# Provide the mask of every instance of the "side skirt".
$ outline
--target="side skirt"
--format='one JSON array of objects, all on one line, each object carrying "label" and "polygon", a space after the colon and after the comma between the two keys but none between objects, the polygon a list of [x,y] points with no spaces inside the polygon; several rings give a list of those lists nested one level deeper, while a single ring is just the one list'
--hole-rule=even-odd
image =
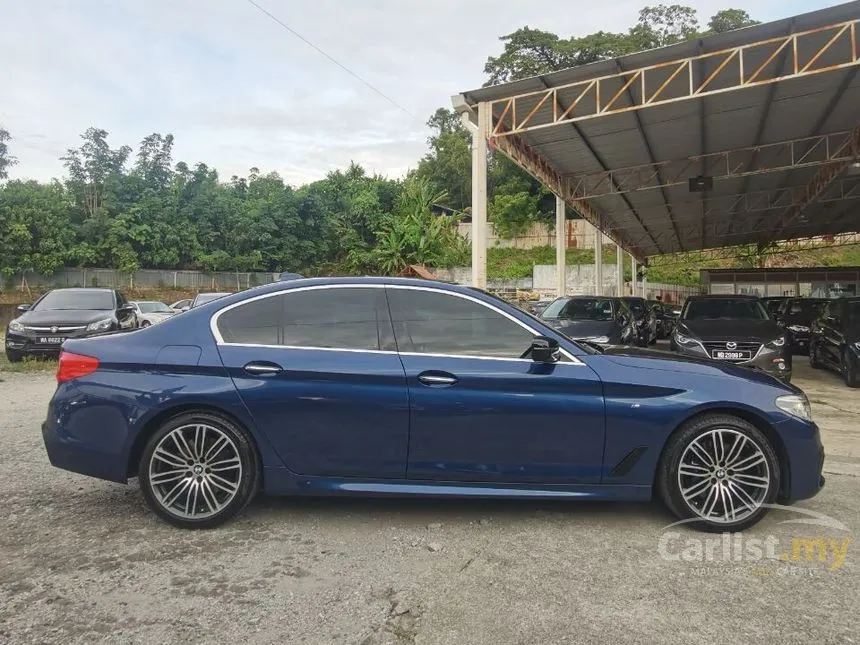
[{"label": "side skirt", "polygon": [[271,495],[327,495],[383,497],[423,496],[432,497],[517,498],[619,501],[646,501],[651,499],[651,486],[582,484],[566,486],[525,484],[521,485],[506,483],[425,481],[415,480],[370,480],[354,478],[314,477],[296,475],[285,468],[264,468],[264,493]]}]

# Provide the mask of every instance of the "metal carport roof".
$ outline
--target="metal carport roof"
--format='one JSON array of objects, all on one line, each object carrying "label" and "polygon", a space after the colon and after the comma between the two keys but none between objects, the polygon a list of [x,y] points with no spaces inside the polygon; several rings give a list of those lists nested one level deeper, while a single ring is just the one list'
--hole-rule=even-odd
[{"label": "metal carport roof", "polygon": [[[753,243],[765,245],[776,241],[860,231],[860,2],[853,2],[800,16],[509,83],[464,92],[454,104],[470,115],[492,147],[505,153],[636,257]],[[688,180],[701,176],[714,182],[711,190],[693,193]]]}]

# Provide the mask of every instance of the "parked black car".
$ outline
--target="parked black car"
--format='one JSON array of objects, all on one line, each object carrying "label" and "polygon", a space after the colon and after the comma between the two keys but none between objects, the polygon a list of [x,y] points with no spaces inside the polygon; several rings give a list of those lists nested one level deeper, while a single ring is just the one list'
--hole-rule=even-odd
[{"label": "parked black car", "polygon": [[9,362],[18,362],[27,354],[45,355],[58,354],[62,343],[69,338],[80,338],[125,329],[135,329],[138,325],[134,309],[119,291],[99,288],[70,288],[53,290],[43,295],[32,305],[20,305],[17,310],[22,314],[8,323],[5,338],[5,350]]},{"label": "parked black car", "polygon": [[541,314],[540,318],[569,337],[578,340],[582,340],[604,345],[638,345],[638,332],[633,314],[620,298],[609,297],[581,296],[556,298]]},{"label": "parked black car", "polygon": [[677,316],[670,313],[671,309],[663,302],[656,300],[649,300],[646,302],[656,318],[656,338],[660,340],[670,338]]},{"label": "parked black car", "polygon": [[639,344],[642,346],[647,346],[655,343],[657,339],[657,327],[656,316],[643,297],[621,297],[620,298],[632,312],[635,319],[638,333]]},{"label": "parked black car", "polygon": [[839,372],[849,387],[860,387],[860,297],[849,297],[828,301],[820,317],[812,323],[809,356],[810,365],[814,368],[828,367]]},{"label": "parked black car", "polygon": [[808,350],[809,346],[811,324],[821,313],[828,301],[824,299],[804,298],[788,298],[783,303],[775,316],[776,321],[784,327],[786,334],[786,340],[792,352],[804,352]]},{"label": "parked black car", "polygon": [[789,297],[785,296],[772,296],[761,298],[761,301],[769,315],[777,314]]},{"label": "parked black car", "polygon": [[692,296],[687,299],[671,339],[670,348],[674,351],[694,356],[703,356],[761,370],[777,377],[786,382],[790,381],[792,369],[792,355],[787,345],[784,331],[779,326],[768,314],[760,300],[754,296],[728,295],[711,295],[707,296]]}]

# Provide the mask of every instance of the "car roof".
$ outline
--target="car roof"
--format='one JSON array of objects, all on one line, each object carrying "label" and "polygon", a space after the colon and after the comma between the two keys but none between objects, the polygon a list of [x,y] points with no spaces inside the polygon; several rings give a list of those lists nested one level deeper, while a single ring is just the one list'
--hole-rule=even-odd
[{"label": "car roof", "polygon": [[114,289],[109,288],[93,287],[68,287],[66,288],[60,288],[50,290],[52,291],[56,291],[91,292],[102,292],[113,293]]},{"label": "car roof", "polygon": [[[691,300],[728,299],[738,299],[759,300],[764,299],[757,296],[746,294],[704,294],[702,295],[692,295],[688,296],[687,301]],[[768,299],[773,299],[776,297],[771,297]]]}]

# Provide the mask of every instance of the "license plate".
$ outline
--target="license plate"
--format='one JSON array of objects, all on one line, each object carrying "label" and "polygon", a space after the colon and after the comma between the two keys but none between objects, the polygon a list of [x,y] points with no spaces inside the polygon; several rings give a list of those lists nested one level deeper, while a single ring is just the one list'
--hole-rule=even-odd
[{"label": "license plate", "polygon": [[37,339],[39,344],[56,345],[62,344],[66,339],[65,337],[41,337]]},{"label": "license plate", "polygon": [[752,358],[750,352],[740,351],[713,351],[712,356],[713,358],[721,360],[743,360]]}]

